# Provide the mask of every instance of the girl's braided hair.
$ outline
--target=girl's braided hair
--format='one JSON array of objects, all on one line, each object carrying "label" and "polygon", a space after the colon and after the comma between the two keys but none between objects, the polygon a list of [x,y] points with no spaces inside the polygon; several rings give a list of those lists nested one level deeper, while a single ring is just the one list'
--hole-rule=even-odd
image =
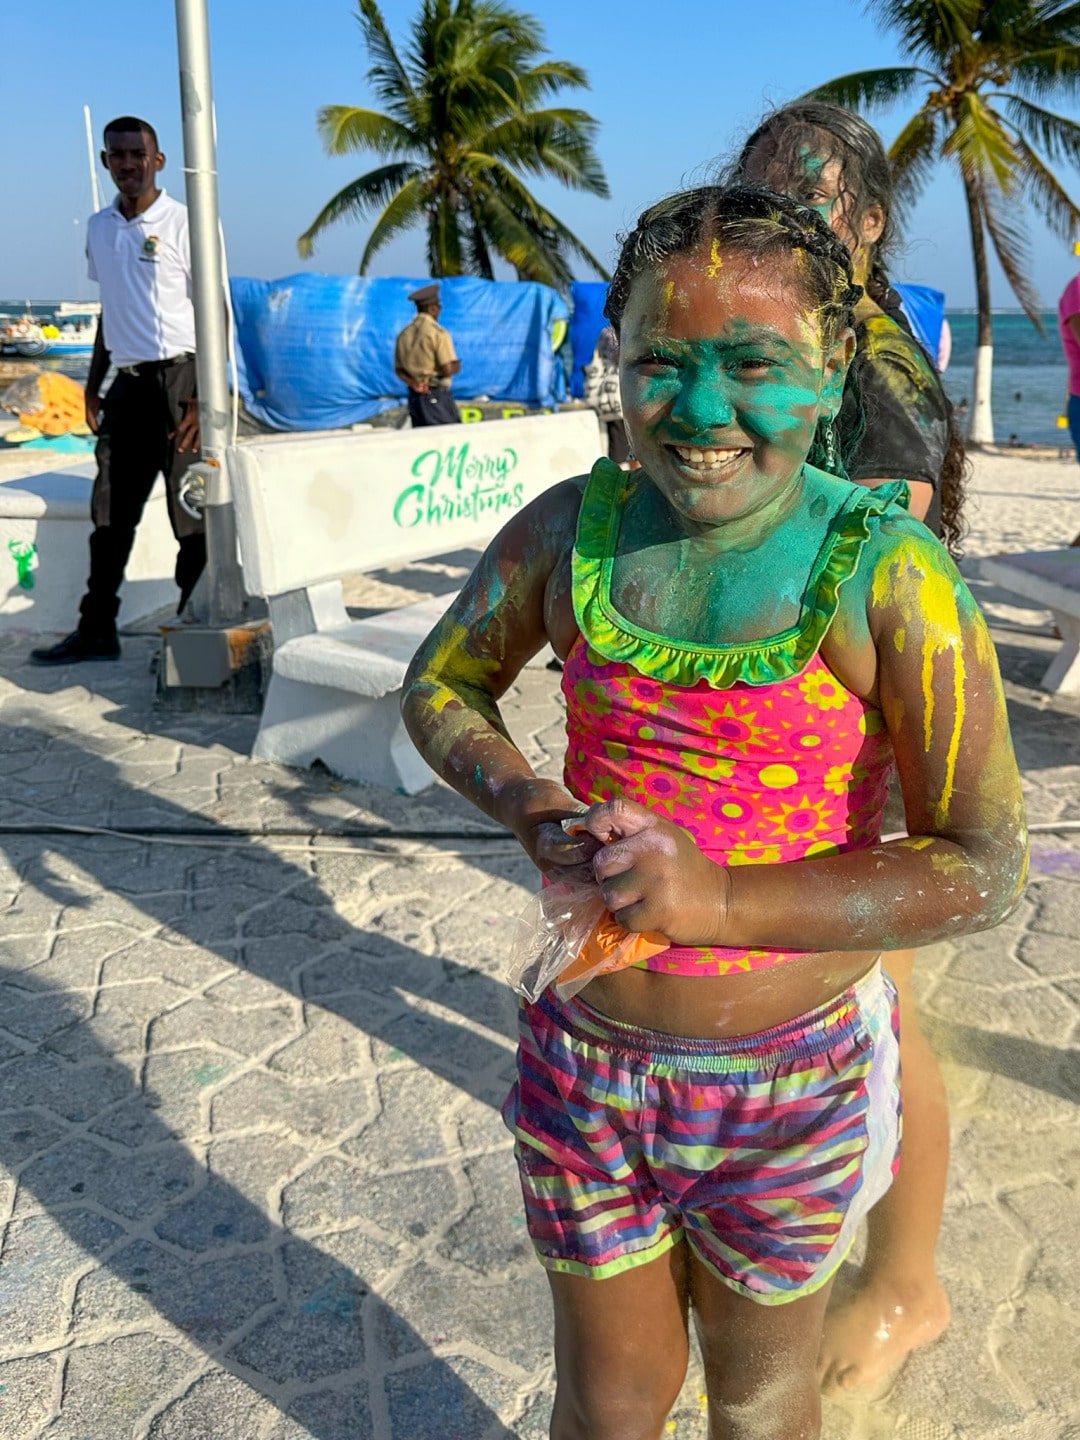
[{"label": "girl's braided hair", "polygon": [[[853,324],[853,311],[863,291],[854,281],[851,257],[846,247],[817,212],[787,196],[762,188],[705,186],[671,195],[643,212],[633,230],[620,238],[620,253],[609,288],[604,312],[618,334],[634,280],[645,271],[656,269],[673,256],[687,253],[704,244],[751,255],[757,262],[790,255],[797,279],[827,347]],[[822,418],[808,458],[810,463],[843,476],[843,462],[831,431],[833,421]]]},{"label": "girl's braided hair", "polygon": [[[896,200],[889,160],[879,135],[865,119],[853,111],[824,101],[801,99],[770,112],[748,137],[738,155],[727,167],[723,180],[730,185],[745,185],[754,153],[761,155],[770,183],[797,197],[810,195],[819,172],[806,164],[809,155],[823,165],[834,159],[838,165],[838,189],[847,226],[857,234],[864,214],[877,205],[885,216],[884,230],[872,248],[869,274],[864,285],[869,296],[882,311],[910,334],[912,329],[903,313],[897,292],[890,286],[884,263],[894,239]],[[939,480],[942,538],[952,553],[958,554],[965,527],[962,519],[969,465],[951,402],[944,396],[949,432]],[[845,436],[846,453],[853,454],[862,429],[855,440]]]}]

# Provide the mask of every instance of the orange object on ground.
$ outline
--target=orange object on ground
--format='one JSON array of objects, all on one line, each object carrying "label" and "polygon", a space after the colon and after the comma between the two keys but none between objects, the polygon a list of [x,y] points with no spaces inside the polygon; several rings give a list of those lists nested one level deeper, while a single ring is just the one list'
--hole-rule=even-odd
[{"label": "orange object on ground", "polygon": [[34,377],[37,396],[18,412],[20,423],[36,429],[46,436],[56,436],[66,434],[85,423],[85,394],[82,386],[66,375],[49,371]]}]

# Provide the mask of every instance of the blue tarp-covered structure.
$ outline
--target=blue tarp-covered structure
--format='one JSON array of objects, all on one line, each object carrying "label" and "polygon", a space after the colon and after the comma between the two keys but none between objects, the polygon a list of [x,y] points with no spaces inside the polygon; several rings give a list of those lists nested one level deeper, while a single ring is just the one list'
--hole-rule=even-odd
[{"label": "blue tarp-covered structure", "polygon": [[602,331],[608,323],[603,313],[608,287],[605,282],[573,282],[571,288],[572,316],[570,326],[570,339],[572,351],[572,362],[570,386],[572,396],[579,399],[584,395],[584,366],[590,363]]},{"label": "blue tarp-covered structure", "polygon": [[[570,333],[573,354],[570,386],[572,395],[580,399],[584,392],[583,368],[591,361],[601,332],[607,323],[603,313],[608,286],[602,282],[574,282],[571,291],[573,310]],[[904,311],[915,334],[933,360],[937,361],[944,320],[945,296],[942,291],[927,286],[904,283],[894,286],[901,296]]]},{"label": "blue tarp-covered structure", "polygon": [[904,311],[916,336],[936,364],[938,358],[945,315],[945,292],[927,286],[904,283],[893,287],[900,293]]},{"label": "blue tarp-covered structure", "polygon": [[[407,390],[394,372],[395,337],[417,313],[407,295],[429,281],[428,277],[374,279],[303,273],[272,281],[233,277],[231,291],[236,330],[239,390],[249,412],[263,423],[276,429],[315,430],[350,426],[405,403]],[[552,328],[568,318],[568,307],[555,290],[534,282],[492,282],[466,277],[440,279],[443,307],[439,322],[450,330],[463,367],[453,386],[459,401],[481,395],[535,407],[552,406],[565,397],[565,372],[553,349]]]}]

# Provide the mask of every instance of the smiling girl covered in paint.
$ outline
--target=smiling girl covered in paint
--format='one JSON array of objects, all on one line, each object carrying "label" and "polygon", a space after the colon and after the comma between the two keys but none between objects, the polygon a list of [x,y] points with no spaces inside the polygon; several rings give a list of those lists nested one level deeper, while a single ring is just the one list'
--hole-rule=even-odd
[{"label": "smiling girl covered in paint", "polygon": [[[895,991],[876,960],[882,949],[993,925],[1014,906],[1023,882],[1026,851],[1019,785],[992,645],[974,603],[940,544],[884,490],[858,487],[809,464],[841,402],[857,298],[848,253],[816,213],[773,193],[704,187],[652,206],[623,245],[606,310],[619,338],[623,412],[641,469],[626,474],[609,461],[552,489],[508,522],[415,660],[404,687],[403,714],[421,753],[457,790],[511,829],[547,876],[591,874],[619,924],[671,942],[642,965],[600,977],[564,1004],[550,991],[521,1007],[517,1080],[503,1113],[514,1135],[530,1233],[552,1287],[558,1381],[551,1432],[555,1440],[656,1440],[685,1377],[690,1311],[702,1342],[713,1440],[813,1440],[821,1426],[815,1368],[829,1286],[862,1217],[889,1186],[900,1143]],[[537,778],[507,733],[497,701],[547,640],[563,660],[568,739],[564,785]],[[912,838],[878,843],[887,776],[896,756]],[[586,833],[569,837],[560,823],[573,814]]]}]

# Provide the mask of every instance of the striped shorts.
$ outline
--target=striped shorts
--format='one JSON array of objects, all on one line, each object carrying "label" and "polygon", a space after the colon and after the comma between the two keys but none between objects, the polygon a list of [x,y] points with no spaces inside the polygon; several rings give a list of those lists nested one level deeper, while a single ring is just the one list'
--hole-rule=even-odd
[{"label": "striped shorts", "polygon": [[762,1304],[782,1303],[810,1294],[831,1279],[851,1245],[859,1222],[889,1187],[899,1162],[900,1118],[898,1010],[894,985],[877,965],[858,983],[820,1008],[756,1035],[711,1041],[638,1030],[605,1017],[578,998],[561,1003],[551,990],[521,1007],[517,1080],[503,1108],[503,1119],[514,1135],[529,1232],[541,1262],[553,1271],[603,1278],[653,1260],[684,1237],[699,1258],[724,1284]]}]

